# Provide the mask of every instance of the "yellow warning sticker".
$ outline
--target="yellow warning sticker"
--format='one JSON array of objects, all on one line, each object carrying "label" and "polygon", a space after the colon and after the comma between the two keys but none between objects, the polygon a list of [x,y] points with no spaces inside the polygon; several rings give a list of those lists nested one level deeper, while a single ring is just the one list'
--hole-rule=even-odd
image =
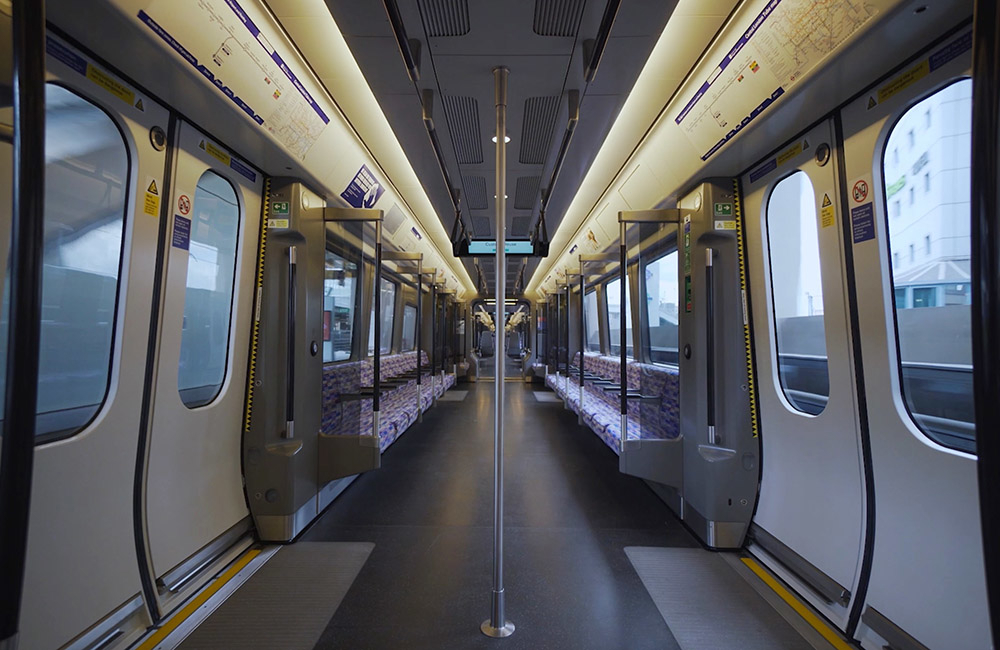
[{"label": "yellow warning sticker", "polygon": [[289,228],[289,219],[285,218],[281,219],[268,219],[268,228],[283,229]]},{"label": "yellow warning sticker", "polygon": [[147,177],[143,210],[144,214],[155,217],[159,216],[160,206],[160,193],[155,179],[151,177]]},{"label": "yellow warning sticker", "polygon": [[202,140],[199,146],[209,154],[227,166],[231,164],[231,158],[227,152],[221,148],[206,140]]},{"label": "yellow warning sticker", "polygon": [[736,230],[736,220],[715,220],[715,230]]},{"label": "yellow warning sticker", "polygon": [[803,152],[803,146],[801,142],[798,142],[787,150],[777,156],[776,161],[779,166]]},{"label": "yellow warning sticker", "polygon": [[923,78],[927,76],[930,72],[930,65],[929,60],[925,60],[908,70],[898,77],[878,90],[877,102],[881,103],[909,87]]},{"label": "yellow warning sticker", "polygon": [[830,198],[829,193],[824,193],[824,197],[821,206],[820,217],[822,229],[835,225],[835,209]]},{"label": "yellow warning sticker", "polygon": [[87,64],[86,75],[87,78],[113,95],[132,106],[135,99],[135,95],[128,87],[114,79],[106,73],[91,64]]}]

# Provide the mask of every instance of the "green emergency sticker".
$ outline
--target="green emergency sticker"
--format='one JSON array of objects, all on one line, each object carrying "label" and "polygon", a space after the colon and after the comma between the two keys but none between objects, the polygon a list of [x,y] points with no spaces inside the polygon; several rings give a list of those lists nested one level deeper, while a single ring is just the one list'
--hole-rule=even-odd
[{"label": "green emergency sticker", "polygon": [[733,203],[722,203],[718,202],[714,204],[714,216],[721,217],[732,216],[733,212]]},{"label": "green emergency sticker", "polygon": [[286,215],[290,213],[290,202],[286,201],[282,202],[272,202],[272,213],[276,215],[281,214]]}]

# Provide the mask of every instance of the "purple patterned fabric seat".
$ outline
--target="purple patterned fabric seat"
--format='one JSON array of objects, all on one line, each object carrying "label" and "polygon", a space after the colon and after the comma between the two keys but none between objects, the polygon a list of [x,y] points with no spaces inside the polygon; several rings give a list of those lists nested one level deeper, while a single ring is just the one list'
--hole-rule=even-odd
[{"label": "purple patterned fabric seat", "polygon": [[[329,435],[371,435],[373,427],[373,399],[343,400],[341,395],[358,392],[362,386],[371,386],[374,381],[373,360],[367,359],[361,361],[333,364],[324,367],[322,389],[322,432]],[[419,416],[417,405],[418,386],[414,378],[383,392],[380,401],[379,444],[382,451],[394,442]],[[393,379],[416,369],[417,361],[416,351],[380,357],[380,379],[385,380]],[[435,395],[439,397],[456,383],[455,374],[438,375],[433,381],[426,373],[421,379],[420,410],[425,411],[431,406]],[[421,351],[422,369],[429,366],[427,352]]]},{"label": "purple patterned fabric seat", "polygon": [[[679,436],[679,374],[676,368],[638,362],[629,360],[626,371],[627,389],[655,399],[645,400],[629,400],[627,407],[628,439],[670,439]],[[616,453],[620,453],[621,429],[620,398],[618,394],[594,385],[594,380],[585,380],[581,403],[578,375],[568,379],[550,375],[545,383],[564,399],[573,411],[582,414],[583,421]],[[588,353],[584,354],[584,369],[587,373],[616,382],[620,381],[620,358]],[[579,365],[581,357],[579,351],[572,360],[575,365]]]}]

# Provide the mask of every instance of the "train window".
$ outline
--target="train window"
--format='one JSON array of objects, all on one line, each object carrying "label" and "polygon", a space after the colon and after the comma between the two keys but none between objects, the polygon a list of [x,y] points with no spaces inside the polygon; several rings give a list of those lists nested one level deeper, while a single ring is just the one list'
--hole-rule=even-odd
[{"label": "train window", "polygon": [[648,344],[648,358],[655,363],[678,364],[678,310],[679,296],[678,269],[678,253],[674,251],[653,261],[645,266],[646,305],[648,317],[649,336],[647,340]]},{"label": "train window", "polygon": [[[129,173],[129,155],[123,136],[107,113],[62,87],[46,85],[44,238],[42,280],[42,300],[36,430],[40,442],[69,436],[83,428],[96,415],[108,392],[119,284]],[[0,341],[7,342],[9,327],[9,278],[3,289],[3,303],[0,318]],[[0,396],[4,390],[7,345],[0,345]],[[3,405],[0,399],[0,419],[3,415]]]},{"label": "train window", "polygon": [[811,180],[804,172],[797,172],[776,184],[767,204],[766,221],[776,339],[779,382],[788,403],[796,410],[813,415],[821,413],[826,406],[829,390],[821,271],[815,195]]},{"label": "train window", "polygon": [[[381,281],[381,327],[379,348],[382,355],[391,352],[392,342],[392,330],[395,302],[396,284],[383,277]],[[375,350],[374,313],[373,308],[370,322],[369,331],[368,354],[373,355]],[[374,291],[371,305],[374,305]]]},{"label": "train window", "polygon": [[330,251],[326,251],[325,262],[323,315],[324,319],[323,330],[324,335],[323,358],[324,363],[347,360],[351,357],[357,280],[357,265]]},{"label": "train window", "polygon": [[[619,355],[621,350],[620,341],[621,314],[620,279],[615,279],[605,285],[605,294],[608,313],[609,335],[609,347],[612,354]],[[632,323],[629,297],[631,296],[628,275],[625,279],[626,296],[625,315],[626,341],[626,357],[633,357],[632,332]]]},{"label": "train window", "polygon": [[584,315],[586,338],[586,347],[587,351],[596,352],[600,352],[601,347],[600,340],[598,301],[597,291],[593,290],[586,294],[584,302],[585,310],[585,317]]},{"label": "train window", "polygon": [[401,347],[402,351],[411,351],[415,349],[415,337],[417,313],[416,306],[407,304],[404,307],[402,327],[402,342]]},{"label": "train window", "polygon": [[181,343],[178,371],[178,388],[183,403],[190,408],[207,405],[219,394],[226,374],[240,213],[236,191],[230,182],[209,169],[202,174],[197,184],[193,203]]},{"label": "train window", "polygon": [[[949,85],[910,108],[894,126],[887,140],[887,149],[895,148],[916,129],[916,145],[898,160],[883,156],[883,178],[903,178],[904,182],[916,184],[922,170],[925,193],[919,203],[888,222],[888,245],[890,253],[899,366],[904,401],[915,424],[929,437],[942,444],[973,453],[975,449],[975,427],[972,388],[971,307],[971,159],[971,80],[965,79]],[[917,262],[914,249],[918,246],[925,252]],[[942,116],[929,128],[931,113]]]}]

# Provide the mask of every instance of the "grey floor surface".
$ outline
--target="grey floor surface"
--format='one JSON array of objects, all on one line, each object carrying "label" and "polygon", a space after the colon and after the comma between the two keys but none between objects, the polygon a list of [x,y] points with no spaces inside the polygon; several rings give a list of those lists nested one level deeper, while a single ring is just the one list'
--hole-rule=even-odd
[{"label": "grey floor surface", "polygon": [[548,402],[561,403],[562,401],[560,397],[553,392],[537,391],[533,393],[535,399],[539,402]]},{"label": "grey floor surface", "polygon": [[371,542],[300,542],[282,548],[178,646],[182,650],[308,650],[313,648],[374,548]]},{"label": "grey floor surface", "polygon": [[319,649],[381,650],[388,649],[675,650],[679,647],[626,556],[625,546],[696,546],[696,541],[642,481],[618,473],[618,457],[562,404],[537,402],[535,386],[514,382],[506,383],[506,426],[505,589],[508,618],[517,626],[514,636],[500,641],[482,636],[478,626],[490,613],[493,536],[493,383],[472,384],[464,402],[440,402],[383,454],[381,469],[359,477],[303,536],[309,541],[373,541],[376,547],[315,647]]},{"label": "grey floor surface", "polygon": [[446,391],[442,396],[438,398],[438,401],[462,401],[468,396],[468,391],[464,390],[453,390]]},{"label": "grey floor surface", "polygon": [[682,650],[812,650],[812,646],[761,597],[720,555],[699,549],[644,547],[629,547],[624,550]]}]

